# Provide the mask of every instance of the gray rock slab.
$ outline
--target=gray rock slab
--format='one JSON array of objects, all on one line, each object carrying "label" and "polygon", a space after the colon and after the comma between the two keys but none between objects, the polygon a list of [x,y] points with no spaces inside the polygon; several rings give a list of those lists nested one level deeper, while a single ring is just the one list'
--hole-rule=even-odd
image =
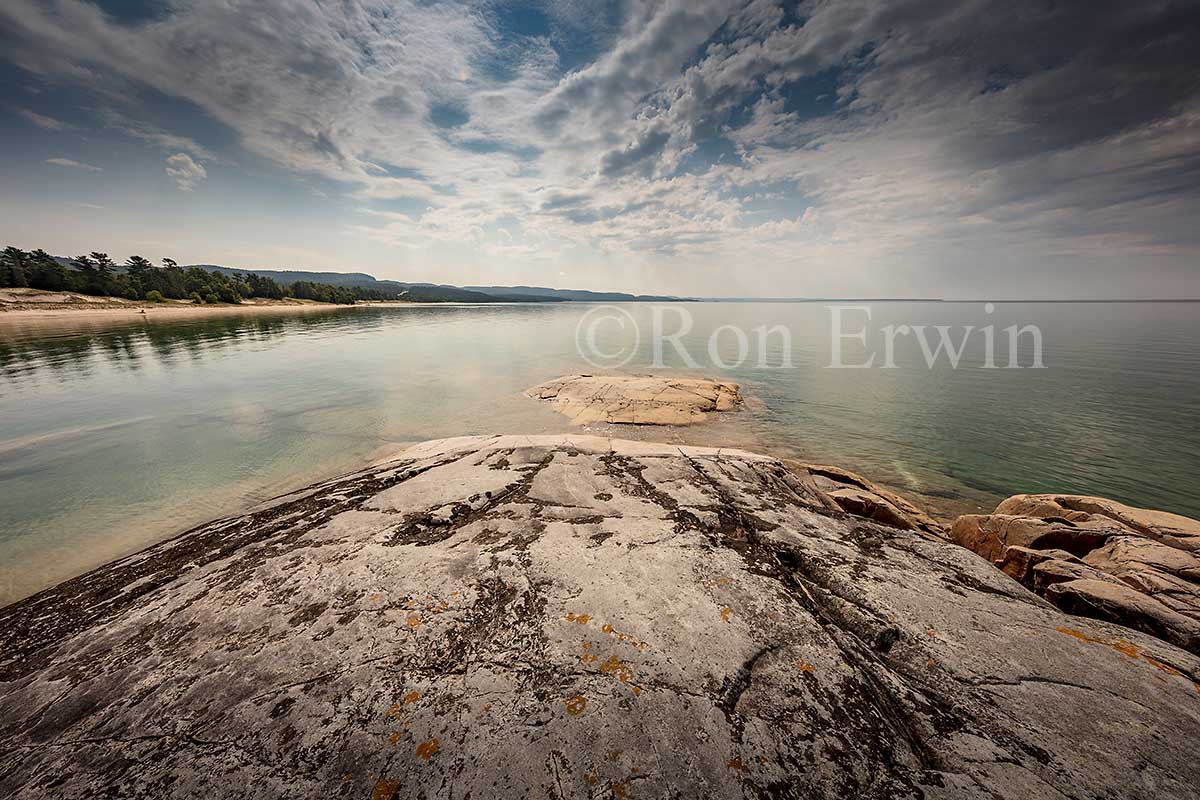
[{"label": "gray rock slab", "polygon": [[777,460],[733,451],[627,443],[595,437],[466,437],[421,444],[397,457],[235,517],[221,519],[0,610],[0,797],[64,797],[685,798],[1192,798],[1200,779],[1194,744],[1200,732],[1200,658],[1146,634],[1062,613],[966,549],[828,507]]}]

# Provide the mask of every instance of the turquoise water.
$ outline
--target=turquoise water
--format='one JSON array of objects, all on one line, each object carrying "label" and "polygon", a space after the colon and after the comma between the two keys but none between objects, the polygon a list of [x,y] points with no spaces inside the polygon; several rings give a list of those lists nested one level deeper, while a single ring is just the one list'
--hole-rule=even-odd
[{"label": "turquoise water", "polygon": [[[36,322],[11,315],[0,319],[0,602],[11,600],[206,520],[393,452],[405,442],[460,434],[569,431],[566,419],[520,393],[530,386],[565,373],[602,371],[584,361],[575,342],[587,305],[511,305],[478,307],[353,308],[306,315],[254,315],[166,320]],[[688,304],[660,307],[666,333],[675,333],[680,309],[691,316],[692,330],[677,341],[696,361],[691,367],[670,343],[663,349],[663,367],[738,380],[750,399],[743,411],[689,429],[596,429],[598,433],[750,447],[842,465],[954,511],[974,510],[1018,491],[1060,491],[1095,494],[1200,517],[1200,306],[1189,304],[998,304],[990,314],[982,304],[884,303],[872,305],[870,352],[885,358],[878,328],[890,324],[950,325],[956,344],[964,326],[1035,324],[1042,330],[1044,369],[982,369],[985,348],[976,329],[956,370],[942,358],[930,369],[912,338],[897,340],[893,369],[831,369],[831,314],[824,303],[793,304]],[[611,353],[627,345],[632,358],[620,371],[654,372],[654,307],[633,304],[624,330],[609,322],[596,327],[598,349]],[[711,332],[727,324],[750,332],[747,363],[722,370],[707,351]],[[782,367],[782,336],[768,337],[763,368],[754,327],[783,325],[791,337],[791,367]],[[714,352],[726,364],[740,355],[735,333],[725,330]],[[843,362],[861,362],[869,351],[847,339]],[[1008,364],[1007,334],[997,333],[996,362]],[[844,331],[862,329],[865,313],[847,312]],[[1025,337],[1019,363],[1032,363],[1031,341]]]}]

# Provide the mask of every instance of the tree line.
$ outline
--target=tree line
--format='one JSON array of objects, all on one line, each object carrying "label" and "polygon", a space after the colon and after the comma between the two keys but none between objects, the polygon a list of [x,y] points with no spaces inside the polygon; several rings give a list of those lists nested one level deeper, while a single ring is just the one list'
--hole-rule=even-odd
[{"label": "tree line", "polygon": [[173,259],[163,258],[161,267],[140,256],[131,256],[121,268],[105,253],[95,251],[72,259],[68,268],[41,249],[26,251],[9,245],[0,254],[0,287],[20,287],[158,302],[168,299],[187,300],[197,304],[239,303],[248,298],[284,299],[289,297],[338,304],[353,304],[360,300],[391,300],[399,298],[395,292],[301,281],[284,285],[270,278],[250,273],[230,275],[197,267],[182,268]]}]

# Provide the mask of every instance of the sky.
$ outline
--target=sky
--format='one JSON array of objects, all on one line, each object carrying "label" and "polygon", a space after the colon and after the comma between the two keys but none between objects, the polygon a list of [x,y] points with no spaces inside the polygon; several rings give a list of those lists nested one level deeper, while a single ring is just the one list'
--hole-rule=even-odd
[{"label": "sky", "polygon": [[695,295],[991,298],[1200,297],[1200,3],[1163,0],[995,3],[978,0],[848,0],[805,2],[690,0],[527,0],[512,3],[349,0],[5,0],[0,6],[0,242],[70,256],[93,250],[239,267],[364,271],[381,278],[460,284],[518,284]]}]

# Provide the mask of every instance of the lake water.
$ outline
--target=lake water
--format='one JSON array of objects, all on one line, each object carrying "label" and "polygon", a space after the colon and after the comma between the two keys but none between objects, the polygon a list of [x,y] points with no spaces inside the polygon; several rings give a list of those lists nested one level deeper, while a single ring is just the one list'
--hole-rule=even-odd
[{"label": "lake water", "polygon": [[[597,318],[594,306],[557,304],[343,309],[304,315],[262,314],[183,319],[39,321],[0,315],[0,604],[207,520],[391,453],[406,442],[463,434],[564,432],[571,429],[564,418],[520,393],[559,374],[602,371],[584,361],[575,340]],[[832,319],[827,304],[745,304],[621,305],[625,327],[603,318],[595,326],[597,351],[631,355],[622,372],[653,372],[655,314],[664,333],[675,333],[681,312],[691,317],[692,330],[663,348],[663,367],[738,380],[749,399],[744,410],[689,429],[593,428],[596,433],[704,444],[732,444],[848,467],[951,513],[985,508],[1011,493],[1051,491],[1094,494],[1200,517],[1200,306],[1192,304],[999,304],[989,313],[982,303],[877,303],[867,324],[864,311],[843,312],[842,331],[869,329],[868,347],[843,339],[843,364],[886,359],[879,329],[888,324],[948,325],[956,347],[967,325],[975,327],[957,370],[942,356],[932,369],[912,337],[897,339],[893,369],[831,369]],[[979,328],[996,327],[996,363],[1008,364],[1006,325],[1037,325],[1042,333],[1044,369],[982,369],[986,349]],[[728,324],[748,332],[749,353],[743,365],[719,368],[708,353],[711,333]],[[725,328],[714,349],[723,364],[733,364],[741,354],[736,333]],[[772,333],[761,352],[754,327],[783,325],[792,341]],[[1024,336],[1018,363],[1032,362],[1032,339]]]}]

